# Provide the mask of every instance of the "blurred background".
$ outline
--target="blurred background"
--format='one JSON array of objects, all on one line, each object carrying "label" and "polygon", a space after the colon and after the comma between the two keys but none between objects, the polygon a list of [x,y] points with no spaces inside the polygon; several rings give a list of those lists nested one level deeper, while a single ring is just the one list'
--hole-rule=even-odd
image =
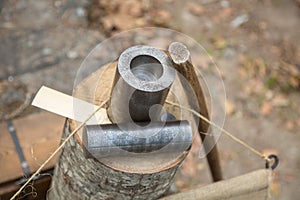
[{"label": "blurred background", "polygon": [[[273,199],[297,199],[300,188],[300,66],[300,0],[250,0],[246,1],[234,0],[199,0],[195,1],[171,0],[73,0],[22,0],[0,0],[0,7],[0,167],[0,195],[15,189],[12,185],[24,175],[14,144],[3,119],[9,119],[13,122],[31,172],[37,169],[59,143],[63,125],[64,118],[34,108],[29,105],[34,95],[41,86],[45,85],[71,95],[77,69],[91,50],[104,39],[124,30],[140,27],[155,26],[173,29],[188,35],[193,38],[205,48],[218,66],[222,74],[227,95],[225,128],[240,138],[266,154],[278,154],[281,163],[274,172],[274,180],[272,188]],[[231,178],[264,167],[264,161],[227,137],[223,134],[218,142],[224,178]],[[199,145],[200,141],[197,139],[182,168],[176,176],[175,183],[177,190],[181,191],[211,183],[211,179],[205,159],[198,159]],[[45,169],[51,169],[55,163],[54,159]],[[42,135],[46,131],[51,133]]]}]

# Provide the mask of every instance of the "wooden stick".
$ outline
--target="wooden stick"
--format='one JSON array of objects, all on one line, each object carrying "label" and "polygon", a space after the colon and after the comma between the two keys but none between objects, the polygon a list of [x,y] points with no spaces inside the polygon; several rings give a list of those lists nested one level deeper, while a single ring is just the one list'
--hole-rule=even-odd
[{"label": "wooden stick", "polygon": [[[190,53],[186,46],[178,42],[174,42],[169,46],[168,50],[173,61],[175,65],[176,70],[184,76],[188,80],[192,87],[195,93],[197,98],[200,111],[200,114],[204,116],[209,120],[209,116],[206,104],[204,95],[194,68],[190,60]],[[203,120],[200,120],[198,128],[198,131],[202,140],[205,150],[207,154],[207,159],[214,182],[222,180],[222,175],[219,158],[217,147],[215,140],[213,136],[206,137],[206,135],[200,133],[207,133],[209,126],[209,124]],[[212,147],[211,151],[208,150]],[[189,103],[194,103],[193,101]]]}]

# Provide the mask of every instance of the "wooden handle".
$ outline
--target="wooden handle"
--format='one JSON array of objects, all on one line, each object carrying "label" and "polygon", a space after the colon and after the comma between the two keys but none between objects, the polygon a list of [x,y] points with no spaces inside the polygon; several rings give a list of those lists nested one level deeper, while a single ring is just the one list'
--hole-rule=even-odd
[{"label": "wooden handle", "polygon": [[[174,63],[176,70],[188,80],[192,87],[196,95],[198,102],[200,114],[210,120],[209,116],[204,94],[202,90],[201,86],[196,73],[194,67],[190,61],[191,60],[190,56],[190,52],[188,51],[187,47],[182,44],[178,42],[173,42],[169,47],[169,53]],[[207,158],[211,173],[214,181],[222,180],[222,175],[219,158],[217,147],[215,140],[213,136],[207,137],[202,133],[207,133],[209,125],[206,121],[200,120],[198,128],[198,131],[202,140],[205,149],[207,154]],[[191,106],[194,102],[190,102]]]}]

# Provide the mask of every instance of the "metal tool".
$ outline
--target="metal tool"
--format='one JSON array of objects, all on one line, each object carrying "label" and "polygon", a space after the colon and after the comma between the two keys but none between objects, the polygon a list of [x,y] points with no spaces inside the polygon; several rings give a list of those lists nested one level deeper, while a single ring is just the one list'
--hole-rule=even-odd
[{"label": "metal tool", "polygon": [[157,106],[151,110],[151,107],[156,104],[163,105],[167,96],[169,89],[173,82],[175,77],[175,71],[172,62],[165,52],[162,51],[153,47],[145,46],[134,46],[125,50],[119,57],[112,90],[110,104],[108,110],[108,115],[112,122],[116,123],[120,123],[132,121],[142,122],[143,121],[152,121],[154,120],[159,121],[161,107]]},{"label": "metal tool", "polygon": [[27,178],[30,176],[30,170],[25,158],[24,154],[22,149],[17,135],[16,130],[11,120],[5,120],[8,128],[9,132],[10,133],[14,143],[19,159],[21,163],[21,166],[23,170],[26,179]]},{"label": "metal tool", "polygon": [[98,125],[88,125],[84,127],[82,140],[85,147],[85,153],[86,157],[90,158],[92,157],[97,159],[110,156],[132,156],[136,154],[157,152],[160,153],[167,153],[182,152],[188,150],[192,143],[192,131],[188,121],[184,120],[185,121],[178,121],[156,122],[149,124],[143,122],[137,123],[114,124]]}]

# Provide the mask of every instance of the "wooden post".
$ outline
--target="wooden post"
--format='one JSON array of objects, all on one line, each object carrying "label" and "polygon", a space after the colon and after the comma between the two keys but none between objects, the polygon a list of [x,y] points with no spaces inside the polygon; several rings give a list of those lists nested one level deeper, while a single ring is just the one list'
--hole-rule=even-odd
[{"label": "wooden post", "polygon": [[[169,188],[177,169],[181,164],[188,152],[183,152],[178,155],[167,154],[143,158],[143,156],[130,157],[126,158],[122,157],[106,158],[100,161],[93,159],[87,159],[84,157],[83,148],[81,141],[82,132],[80,130],[75,137],[70,139],[62,151],[59,161],[56,165],[51,188],[49,192],[49,199],[156,199],[163,195]],[[74,96],[93,103],[98,104],[108,99],[112,84],[115,71],[116,63],[113,63],[95,72],[80,83],[73,94]],[[67,120],[64,129],[63,139],[77,126],[75,121],[71,120]]]},{"label": "wooden post", "polygon": [[[194,90],[197,97],[200,113],[200,114],[208,119],[210,118],[207,107],[204,94],[203,92],[196,73],[194,67],[191,62],[190,53],[187,48],[184,44],[177,42],[173,42],[169,47],[169,52],[175,65],[176,70],[188,80]],[[222,180],[222,173],[221,169],[219,156],[214,136],[206,137],[206,135],[200,133],[207,133],[210,125],[206,122],[200,119],[199,123],[198,130],[205,150],[207,154],[207,159],[213,180],[216,182]],[[191,104],[194,102],[188,102]]]}]

